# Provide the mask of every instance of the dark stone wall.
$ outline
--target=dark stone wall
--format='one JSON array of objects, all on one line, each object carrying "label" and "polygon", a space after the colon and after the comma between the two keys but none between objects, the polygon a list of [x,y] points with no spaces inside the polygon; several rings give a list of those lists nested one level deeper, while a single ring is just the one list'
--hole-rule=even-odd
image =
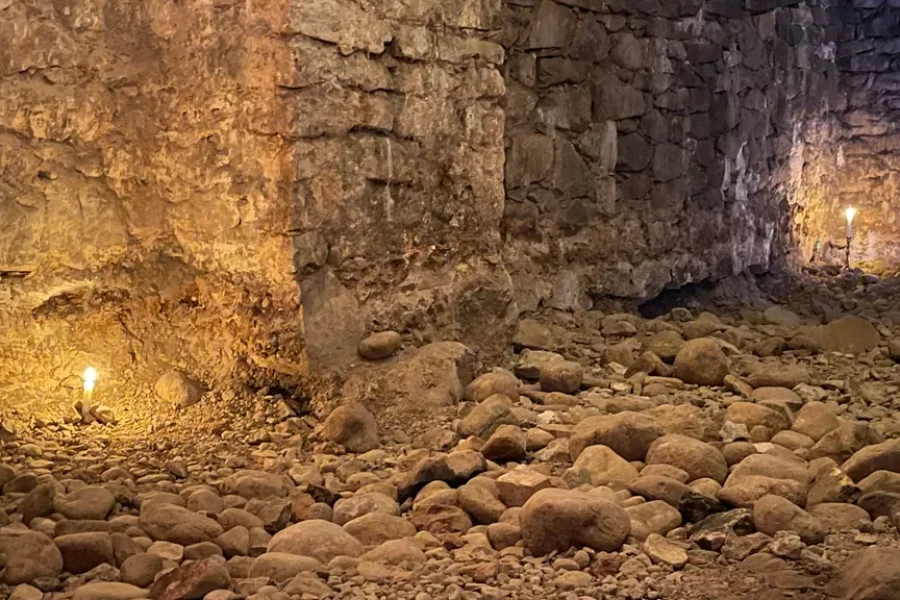
[{"label": "dark stone wall", "polygon": [[597,297],[651,298],[665,288],[729,275],[748,269],[766,269],[785,255],[790,227],[788,203],[793,149],[805,123],[824,113],[835,94],[837,75],[834,59],[838,30],[830,2],[686,1],[509,0],[507,4],[503,42],[510,54],[504,69],[508,88],[505,100],[507,122],[506,203],[503,225],[505,261],[514,279],[521,308],[530,310],[540,303],[560,308],[588,307]]}]

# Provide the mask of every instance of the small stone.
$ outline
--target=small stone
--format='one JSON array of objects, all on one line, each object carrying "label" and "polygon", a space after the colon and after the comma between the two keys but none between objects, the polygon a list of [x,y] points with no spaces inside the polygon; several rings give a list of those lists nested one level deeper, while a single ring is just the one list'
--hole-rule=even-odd
[{"label": "small stone", "polygon": [[655,562],[665,564],[677,569],[683,568],[688,561],[688,555],[686,550],[680,546],[668,540],[664,537],[656,533],[652,533],[646,538],[643,547],[644,552]]},{"label": "small stone", "polygon": [[201,399],[202,391],[199,383],[189,377],[181,371],[171,370],[159,377],[154,385],[154,390],[157,396],[162,400],[173,405],[183,407],[188,407],[197,403]]},{"label": "small stone", "polygon": [[329,441],[343,445],[349,452],[363,453],[374,449],[380,446],[376,422],[371,413],[359,403],[352,403],[337,408],[329,415],[324,424],[323,436]]},{"label": "small stone", "polygon": [[383,360],[395,354],[400,348],[402,344],[402,339],[400,333],[393,331],[385,331],[377,333],[371,335],[361,341],[358,348],[359,355],[368,360]]},{"label": "small stone", "polygon": [[145,553],[141,553],[129,557],[125,561],[121,563],[120,572],[121,580],[126,583],[142,588],[147,587],[153,583],[156,575],[164,569],[164,563],[162,557],[153,554]]}]

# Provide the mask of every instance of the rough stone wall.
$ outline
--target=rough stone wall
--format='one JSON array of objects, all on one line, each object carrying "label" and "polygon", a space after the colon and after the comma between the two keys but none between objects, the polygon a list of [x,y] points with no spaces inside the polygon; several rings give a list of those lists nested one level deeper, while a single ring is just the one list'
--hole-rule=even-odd
[{"label": "rough stone wall", "polygon": [[795,138],[808,117],[826,108],[836,83],[833,46],[837,33],[829,1],[749,0],[743,1],[676,1],[508,0],[503,41],[510,55],[505,68],[508,89],[505,104],[507,120],[506,205],[503,225],[506,263],[514,279],[521,309],[534,308],[539,302],[559,308],[588,307],[599,295],[649,299],[664,289],[756,268],[765,269],[784,255],[789,227],[787,199]]},{"label": "rough stone wall", "polygon": [[287,338],[299,334],[297,286],[292,272],[290,148],[277,134],[286,115],[276,91],[291,70],[290,51],[280,37],[286,10],[283,0],[246,1],[4,0],[0,2],[0,344],[0,394],[5,404],[70,400],[80,389],[79,375],[89,363],[99,369],[103,401],[132,396],[166,368],[181,368],[208,382],[231,378],[242,360],[278,343],[269,336],[276,325]]},{"label": "rough stone wall", "polygon": [[844,252],[838,249],[828,250],[828,244],[845,245],[845,208],[853,206],[858,210],[855,220],[851,262],[872,267],[900,265],[900,3],[881,0],[843,0],[839,8],[840,36],[837,48],[841,95],[833,113],[816,124],[806,145],[806,171],[798,188],[796,230],[804,258],[811,258],[817,240],[822,245],[818,257],[835,262],[843,262]]},{"label": "rough stone wall", "polygon": [[357,344],[365,332],[391,327],[422,341],[450,339],[478,345],[486,353],[499,350],[509,333],[511,310],[510,282],[499,257],[499,227],[503,204],[503,112],[499,105],[506,89],[498,68],[504,61],[503,47],[485,39],[498,24],[501,0],[397,1],[305,0],[294,3],[290,26],[297,69],[286,99],[298,116],[292,137],[296,171],[294,229],[303,300],[306,341],[312,366],[333,369],[355,361]]},{"label": "rough stone wall", "polygon": [[370,330],[395,327],[419,341],[454,339],[501,348],[515,312],[499,250],[503,195],[502,46],[484,40],[501,10],[498,0],[407,1],[303,0],[53,0],[0,0],[0,381],[0,406],[65,406],[79,395],[80,375],[88,364],[99,368],[101,400],[126,409],[146,397],[157,375],[174,367],[213,387],[229,383],[308,385],[310,375],[347,368],[363,335]]}]

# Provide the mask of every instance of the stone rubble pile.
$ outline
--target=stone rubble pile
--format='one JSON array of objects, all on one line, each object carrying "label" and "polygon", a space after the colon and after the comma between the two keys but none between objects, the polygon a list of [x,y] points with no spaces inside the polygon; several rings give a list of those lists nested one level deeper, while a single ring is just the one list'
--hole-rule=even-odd
[{"label": "stone rubble pile", "polygon": [[[557,314],[520,321],[513,362],[465,382],[453,421],[431,447],[400,441],[380,427],[378,411],[357,402],[344,403],[319,424],[309,417],[246,415],[257,424],[246,433],[228,430],[175,443],[161,439],[121,445],[98,427],[47,426],[4,445],[0,467],[0,596],[13,599],[134,600],[302,600],[318,598],[467,599],[533,598],[600,599],[706,598],[700,591],[713,580],[768,598],[900,599],[900,409],[899,323],[883,311],[870,318],[848,315],[822,322],[776,306],[734,318],[678,308],[658,319],[646,319],[630,314]],[[401,336],[385,332],[365,341],[359,350],[368,360],[403,361]],[[172,377],[170,389],[187,389]]]}]

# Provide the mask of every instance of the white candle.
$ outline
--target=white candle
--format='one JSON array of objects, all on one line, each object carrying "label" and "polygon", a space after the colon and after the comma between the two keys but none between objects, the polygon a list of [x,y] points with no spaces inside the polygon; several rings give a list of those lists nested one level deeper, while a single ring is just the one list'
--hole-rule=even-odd
[{"label": "white candle", "polygon": [[87,406],[92,400],[93,394],[95,387],[98,374],[95,368],[91,367],[88,367],[83,374],[83,399],[86,408],[90,408]]},{"label": "white candle", "polygon": [[846,236],[848,239],[852,237],[852,222],[855,216],[856,212],[855,208],[850,207],[845,210],[845,215],[847,223]]}]

